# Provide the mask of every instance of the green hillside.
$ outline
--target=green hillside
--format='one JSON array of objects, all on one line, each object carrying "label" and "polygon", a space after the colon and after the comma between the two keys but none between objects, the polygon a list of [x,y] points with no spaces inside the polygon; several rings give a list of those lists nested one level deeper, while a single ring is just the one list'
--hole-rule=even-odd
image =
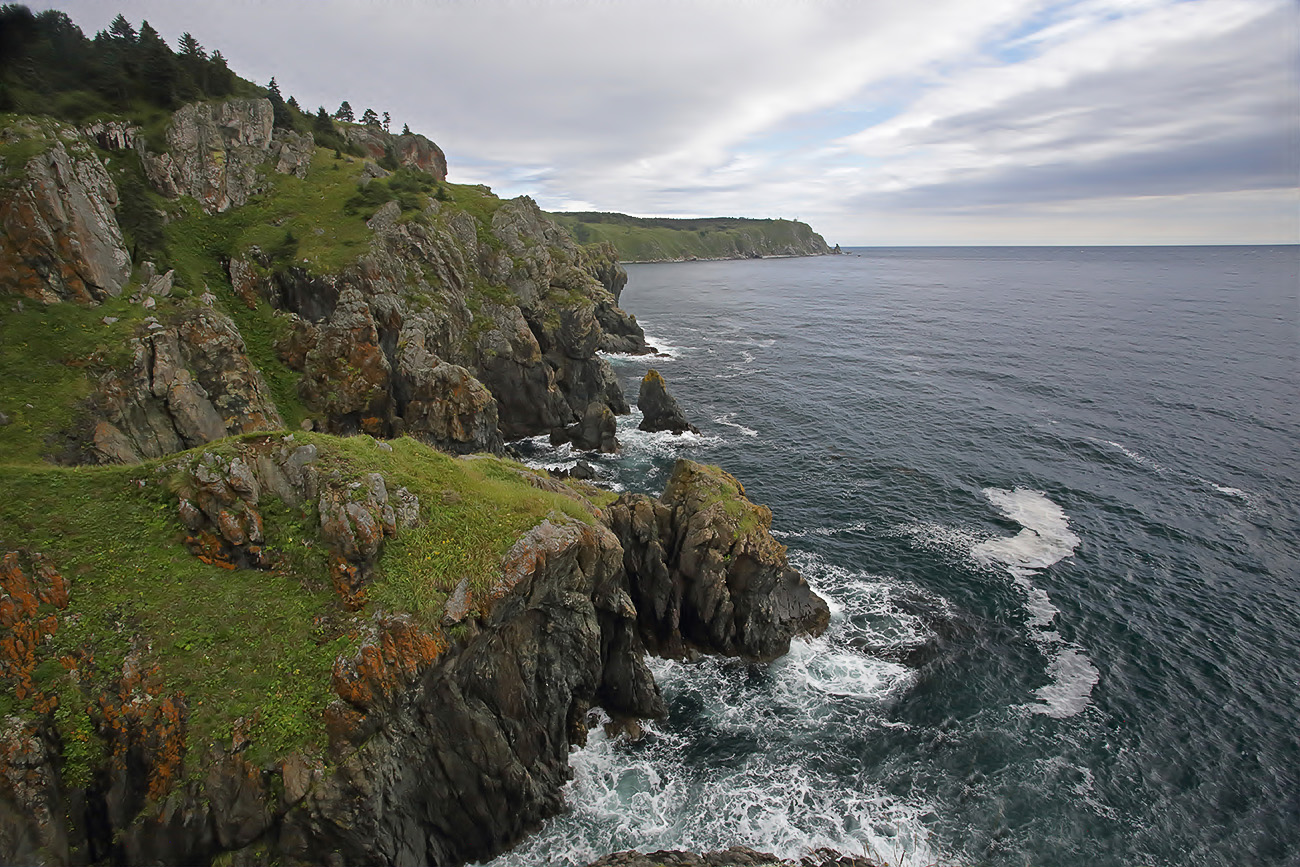
[{"label": "green hillside", "polygon": [[583,244],[606,242],[613,244],[622,261],[632,262],[675,261],[698,259],[727,259],[787,256],[822,255],[832,252],[822,237],[803,222],[780,219],[718,218],[679,219],[669,218],[640,218],[616,213],[569,212],[549,214],[555,221],[567,229]]}]

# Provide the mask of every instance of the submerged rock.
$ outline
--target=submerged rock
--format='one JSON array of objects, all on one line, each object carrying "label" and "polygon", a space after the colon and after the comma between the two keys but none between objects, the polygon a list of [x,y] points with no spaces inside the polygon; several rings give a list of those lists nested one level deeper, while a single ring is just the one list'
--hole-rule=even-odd
[{"label": "submerged rock", "polygon": [[699,430],[687,421],[677,401],[668,393],[665,381],[660,373],[654,369],[650,369],[642,379],[637,404],[644,414],[638,429],[646,431],[671,431],[675,434],[681,434],[687,431],[698,434]]}]

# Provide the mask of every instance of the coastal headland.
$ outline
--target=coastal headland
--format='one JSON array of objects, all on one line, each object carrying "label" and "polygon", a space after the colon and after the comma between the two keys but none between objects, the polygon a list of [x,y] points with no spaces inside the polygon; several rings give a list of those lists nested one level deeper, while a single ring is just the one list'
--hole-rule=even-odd
[{"label": "coastal headland", "polygon": [[[762,663],[786,653],[792,638],[825,630],[830,613],[770,534],[772,516],[724,469],[679,460],[661,496],[615,493],[514,461],[508,440],[539,435],[618,448],[613,419],[631,410],[603,352],[651,353],[639,325],[617,305],[627,277],[615,243],[573,235],[526,197],[503,201],[481,186],[449,183],[443,150],[421,134],[304,112],[192,45],[175,55],[153,30],[124,23],[91,42],[63,14],[4,9],[27,65],[4,67],[0,144],[0,671],[0,860],[9,863],[462,863],[494,856],[562,809],[571,748],[583,744],[596,706],[625,726],[666,711],[645,657],[718,654]],[[779,220],[757,237],[746,222],[711,231],[742,256],[828,253],[808,226]],[[52,58],[70,71],[54,104],[34,87]]]}]

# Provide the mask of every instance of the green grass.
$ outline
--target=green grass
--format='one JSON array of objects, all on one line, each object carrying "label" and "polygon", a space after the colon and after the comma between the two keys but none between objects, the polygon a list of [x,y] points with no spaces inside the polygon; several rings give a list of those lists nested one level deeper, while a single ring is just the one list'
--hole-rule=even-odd
[{"label": "green grass", "polygon": [[391,491],[403,485],[420,497],[422,526],[403,532],[387,544],[380,564],[381,578],[370,593],[371,602],[385,609],[410,612],[429,625],[437,624],[445,600],[463,578],[468,578],[472,593],[486,603],[485,593],[498,572],[499,560],[521,536],[555,510],[589,523],[594,519],[583,505],[568,497],[537,489],[521,480],[516,472],[524,467],[488,457],[470,461],[454,458],[407,437],[391,441],[393,452],[379,451],[366,436],[332,441],[333,459],[354,467],[364,466],[383,473]]},{"label": "green grass", "polygon": [[[134,326],[149,312],[122,299],[112,299],[95,308],[66,303],[45,306],[27,299],[19,312],[16,299],[12,297],[0,300],[0,409],[11,422],[0,427],[0,464],[34,464],[57,450],[57,441],[75,420],[78,405],[91,391],[94,379],[108,369],[130,369],[129,338]],[[103,317],[119,317],[118,323],[104,324]]]},{"label": "green grass", "polygon": [[[241,442],[264,434],[230,439],[180,455],[131,467],[6,467],[0,478],[0,550],[26,549],[43,553],[71,582],[70,604],[54,637],[43,650],[37,678],[66,697],[56,721],[67,739],[92,752],[96,745],[76,735],[88,726],[82,708],[95,691],[108,688],[131,648],[145,649],[145,663],[159,665],[167,694],[184,693],[190,711],[188,742],[191,758],[201,757],[203,743],[229,743],[235,720],[256,717],[251,758],[263,764],[292,751],[324,747],[323,709],[334,699],[329,679],[336,656],[353,651],[356,631],[375,608],[415,614],[430,627],[437,623],[446,597],[466,575],[482,606],[501,557],[520,536],[555,510],[591,522],[591,513],[574,499],[534,488],[517,476],[518,466],[493,458],[462,461],[406,438],[393,441],[389,452],[367,437],[344,438],[299,433],[296,440],[318,446],[320,471],[351,479],[382,472],[391,491],[404,486],[420,497],[422,524],[388,541],[370,590],[370,607],[354,615],[343,611],[330,586],[314,503],[292,507],[265,493],[259,502],[268,550],[278,563],[274,570],[226,569],[202,563],[184,546],[175,490],[180,470],[206,449],[233,455]],[[52,660],[80,648],[94,652],[94,669],[78,689]],[[9,695],[4,710],[26,714],[33,708]],[[323,634],[320,623],[335,624]]]}]

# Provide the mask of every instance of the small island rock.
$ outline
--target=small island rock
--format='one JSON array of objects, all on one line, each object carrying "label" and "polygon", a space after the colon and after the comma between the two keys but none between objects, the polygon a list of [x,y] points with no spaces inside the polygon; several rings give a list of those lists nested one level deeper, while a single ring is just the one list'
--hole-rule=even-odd
[{"label": "small island rock", "polygon": [[677,402],[668,392],[662,375],[656,369],[650,369],[642,380],[638,398],[638,405],[644,416],[638,428],[645,431],[660,431],[669,430],[676,434],[681,434],[688,430],[698,435],[699,430],[686,419],[683,412]]}]

